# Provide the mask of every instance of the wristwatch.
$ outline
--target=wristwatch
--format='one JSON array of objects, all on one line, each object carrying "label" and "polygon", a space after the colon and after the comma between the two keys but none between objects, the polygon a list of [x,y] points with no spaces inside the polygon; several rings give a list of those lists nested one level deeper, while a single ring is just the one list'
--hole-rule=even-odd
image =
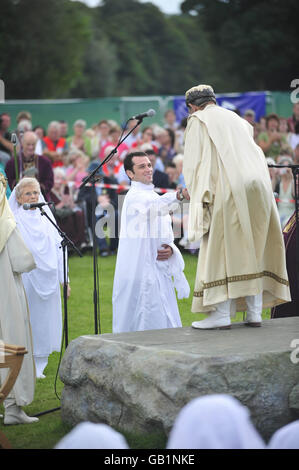
[{"label": "wristwatch", "polygon": [[183,201],[184,197],[182,190],[182,188],[180,188],[179,193],[179,197],[177,198],[181,201]]}]

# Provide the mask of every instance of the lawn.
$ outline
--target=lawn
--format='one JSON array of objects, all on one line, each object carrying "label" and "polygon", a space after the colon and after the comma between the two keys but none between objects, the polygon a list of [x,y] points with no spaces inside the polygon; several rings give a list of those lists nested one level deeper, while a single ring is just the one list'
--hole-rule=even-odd
[{"label": "lawn", "polygon": [[[95,328],[93,297],[93,261],[91,253],[85,253],[83,257],[71,256],[69,260],[69,267],[71,286],[71,296],[67,303],[68,319],[68,342],[82,335],[94,334]],[[60,409],[41,415],[39,422],[29,425],[4,426],[1,418],[0,430],[5,433],[14,449],[52,449],[60,438],[71,429],[61,421]],[[48,365],[45,370],[46,378],[37,380],[34,403],[23,409],[31,416],[60,407],[60,397],[63,386],[57,374],[60,358],[60,353],[54,353],[50,356]],[[103,333],[112,333],[112,306],[111,302],[114,270],[116,257],[98,258],[99,274],[99,297],[98,332]],[[163,438],[158,435],[145,436],[135,435],[124,433],[131,448],[161,448],[164,444]],[[178,300],[183,326],[189,326],[191,322],[205,317],[205,315],[191,313],[190,309],[192,298],[191,294],[189,299]],[[190,284],[191,292],[193,292],[194,278],[196,270],[197,257],[184,253],[185,265],[185,274]],[[242,313],[238,313],[234,321],[242,321]],[[269,318],[270,311],[264,312],[264,318]],[[3,413],[3,406],[0,404],[0,413]]]}]

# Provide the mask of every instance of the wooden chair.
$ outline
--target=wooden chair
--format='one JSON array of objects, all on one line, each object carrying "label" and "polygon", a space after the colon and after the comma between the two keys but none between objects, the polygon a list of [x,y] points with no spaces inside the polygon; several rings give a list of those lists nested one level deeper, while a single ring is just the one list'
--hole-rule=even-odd
[{"label": "wooden chair", "polygon": [[[27,352],[25,347],[7,344],[0,341],[0,368],[8,368],[9,370],[6,378],[4,382],[0,388],[0,404],[4,401],[13,387],[19,374],[23,361],[24,356]],[[8,440],[4,434],[0,431],[0,448],[7,449],[12,448]]]}]

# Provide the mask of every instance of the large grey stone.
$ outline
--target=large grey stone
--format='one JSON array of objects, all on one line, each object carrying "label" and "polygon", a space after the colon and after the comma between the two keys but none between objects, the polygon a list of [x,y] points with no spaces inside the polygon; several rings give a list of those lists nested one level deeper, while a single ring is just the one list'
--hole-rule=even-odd
[{"label": "large grey stone", "polygon": [[[196,330],[191,327],[130,333],[97,335],[80,337],[70,343],[64,355],[60,370],[60,377],[64,384],[61,403],[62,419],[72,425],[84,420],[104,422],[120,429],[137,432],[151,432],[162,431],[167,436],[180,409],[193,398],[212,393],[225,393],[234,396],[250,409],[253,422],[266,440],[279,428],[295,419],[299,408],[299,317],[263,321],[262,328],[251,328],[235,323],[230,330]],[[293,346],[297,344],[298,352]]]}]

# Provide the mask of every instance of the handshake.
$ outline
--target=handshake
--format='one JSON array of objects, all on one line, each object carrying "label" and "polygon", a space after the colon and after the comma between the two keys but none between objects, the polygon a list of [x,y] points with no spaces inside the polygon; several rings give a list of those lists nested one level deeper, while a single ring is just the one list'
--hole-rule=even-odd
[{"label": "handshake", "polygon": [[184,199],[189,200],[190,200],[190,198],[187,188],[180,188],[177,192],[176,196],[179,201],[183,201]]}]

